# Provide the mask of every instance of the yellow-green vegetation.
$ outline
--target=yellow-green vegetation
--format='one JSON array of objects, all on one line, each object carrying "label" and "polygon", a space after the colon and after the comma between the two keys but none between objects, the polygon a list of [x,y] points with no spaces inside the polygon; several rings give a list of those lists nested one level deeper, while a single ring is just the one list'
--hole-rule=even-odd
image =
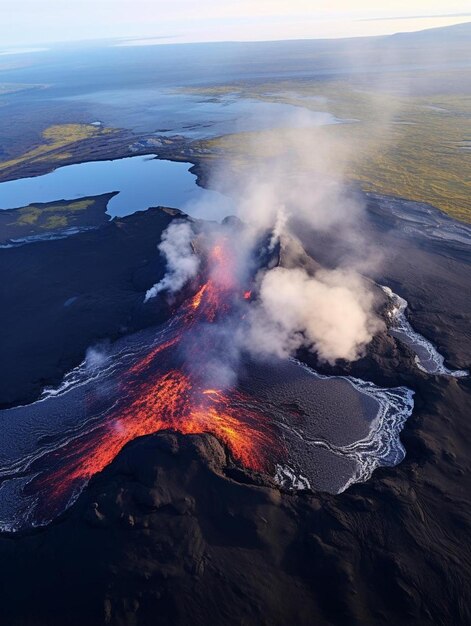
[{"label": "yellow-green vegetation", "polygon": [[[365,190],[392,195],[429,203],[462,220],[471,222],[471,97],[465,96],[436,94],[426,97],[397,95],[340,82],[294,83],[290,82],[251,87],[227,85],[205,89],[203,95],[216,97],[234,93],[261,100],[281,102],[316,111],[329,111],[337,117],[352,122],[325,126],[319,131],[334,142],[345,161],[343,165],[349,178],[360,182]],[[267,131],[263,133],[240,133],[197,143],[195,147],[205,155],[228,154],[240,163],[248,159],[265,145],[276,145],[275,135],[281,131]],[[315,152],[318,148],[314,142],[311,149]]]},{"label": "yellow-green vegetation", "polygon": [[65,228],[68,223],[67,216],[62,216],[55,215],[47,218],[45,222],[42,226],[43,229],[49,230],[61,228]]},{"label": "yellow-green vegetation", "polygon": [[0,172],[14,166],[27,162],[33,162],[37,160],[56,159],[60,160],[66,158],[65,153],[59,151],[85,140],[102,135],[106,135],[117,131],[113,129],[98,127],[91,124],[61,124],[51,126],[43,131],[42,136],[44,143],[15,158],[0,162]]},{"label": "yellow-green vegetation", "polygon": [[27,207],[21,208],[18,212],[19,216],[15,223],[16,225],[23,226],[31,225],[35,224],[38,220],[41,213],[41,209],[31,206],[33,207]]},{"label": "yellow-green vegetation", "polygon": [[364,189],[408,198],[429,203],[462,220],[471,222],[471,156],[464,148],[464,126],[450,113],[429,112],[425,114],[417,109],[407,112],[406,123],[389,127],[387,139],[368,154],[360,154],[351,164],[351,175],[362,182]]},{"label": "yellow-green vegetation", "polygon": [[62,152],[58,153],[55,153],[40,157],[37,158],[36,161],[60,161],[71,158],[73,156],[72,153],[68,152]]},{"label": "yellow-green vegetation", "polygon": [[105,224],[110,220],[106,212],[107,201],[115,194],[111,193],[74,200],[31,205],[25,207],[0,211],[0,244],[27,237],[42,236],[55,231],[61,231],[65,229],[80,229],[95,228]]},{"label": "yellow-green vegetation", "polygon": [[15,212],[18,216],[16,220],[8,225],[10,226],[31,226],[36,225],[40,228],[47,230],[66,227],[68,224],[68,216],[72,213],[85,210],[94,204],[94,200],[91,198],[60,204],[56,204],[40,206],[32,205],[18,209]]}]

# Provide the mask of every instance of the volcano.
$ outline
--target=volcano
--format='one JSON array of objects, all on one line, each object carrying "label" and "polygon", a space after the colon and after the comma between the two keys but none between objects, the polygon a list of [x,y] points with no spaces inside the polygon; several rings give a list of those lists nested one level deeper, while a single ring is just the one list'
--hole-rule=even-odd
[{"label": "volcano", "polygon": [[[83,342],[75,361],[61,361],[61,375],[33,402],[28,384],[14,407],[1,410],[0,467],[0,517],[5,534],[0,537],[2,602],[0,622],[8,624],[103,624],[111,620],[149,624],[158,614],[165,624],[216,623],[282,623],[321,624],[470,623],[460,599],[466,570],[466,534],[470,518],[466,496],[469,378],[429,374],[417,367],[413,350],[385,332],[374,338],[364,358],[352,363],[320,364],[312,354],[298,353],[298,360],[258,359],[244,354],[232,382],[214,365],[232,360],[230,333],[219,332],[229,320],[241,322],[258,300],[257,271],[266,266],[304,267],[313,274],[329,262],[321,254],[336,249],[319,239],[309,247],[311,258],[296,243],[283,241],[269,254],[261,252],[248,276],[224,271],[233,256],[232,233],[222,229],[201,255],[200,273],[180,292],[143,304],[146,289],[165,274],[154,251],[158,234],[180,215],[154,209],[74,238],[8,250],[2,268],[5,288],[21,303],[21,311],[34,309],[36,344],[27,343],[24,320],[13,311],[7,321],[15,353],[5,345],[2,356],[14,374],[25,365],[17,346],[28,345],[28,363],[36,353],[40,369],[48,369],[43,354],[70,354],[78,339]],[[411,239],[395,240],[402,251],[381,281],[412,304],[404,313],[412,325],[441,348],[448,345],[447,368],[469,369],[469,343],[465,342],[465,306],[450,312],[449,301],[468,303],[466,289],[452,290],[456,276],[466,285],[468,267],[443,239],[438,253],[411,245]],[[426,267],[428,289],[425,308],[414,294],[417,277]],[[39,273],[50,277],[46,299],[41,297],[44,286],[27,270],[34,261]],[[378,287],[384,320],[394,316],[395,306]],[[44,321],[67,319],[66,334]],[[408,455],[394,470],[374,468],[399,462],[404,454],[399,433]],[[176,431],[188,425],[205,433],[183,435]],[[446,343],[432,329],[439,318],[446,338]],[[411,409],[411,388],[417,393],[414,414],[404,422]],[[80,296],[72,306],[62,306],[72,291]],[[216,245],[214,271],[209,272],[209,258]],[[85,264],[94,285],[82,282]],[[84,361],[80,364],[86,345],[96,345]],[[95,344],[103,336],[113,337],[113,343]],[[5,366],[4,386],[14,379]],[[117,319],[126,329],[113,335]],[[443,255],[450,259],[440,275]],[[107,333],[100,333],[106,312]],[[382,242],[379,229],[370,236]],[[25,372],[35,381],[34,369]]]},{"label": "volcano", "polygon": [[[262,475],[288,489],[320,489],[336,494],[354,482],[366,480],[378,465],[396,465],[405,455],[398,435],[412,408],[412,393],[406,388],[383,389],[363,381],[341,377],[324,377],[295,360],[259,360],[244,354],[229,378],[222,368],[231,362],[231,329],[241,329],[256,292],[256,274],[260,264],[300,263],[316,271],[318,265],[292,242],[273,251],[262,245],[260,259],[250,275],[241,278],[237,269],[237,255],[230,229],[225,225],[204,242],[203,268],[188,290],[188,296],[175,306],[170,319],[162,325],[116,343],[111,352],[91,365],[86,362],[67,376],[59,388],[47,390],[37,403],[3,411],[4,436],[1,458],[0,510],[5,530],[13,530],[46,524],[72,504],[89,480],[109,465],[127,443],[142,436],[168,430],[186,434],[211,433],[227,447],[232,462]],[[14,428],[19,419],[30,428],[19,444]]]}]

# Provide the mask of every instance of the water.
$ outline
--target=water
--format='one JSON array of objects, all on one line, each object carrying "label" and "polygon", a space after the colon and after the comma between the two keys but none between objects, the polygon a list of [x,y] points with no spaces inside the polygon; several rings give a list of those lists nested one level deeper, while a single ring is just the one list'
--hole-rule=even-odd
[{"label": "water", "polygon": [[415,361],[418,368],[425,372],[430,374],[443,375],[459,378],[468,376],[469,372],[465,370],[451,370],[444,365],[444,358],[430,341],[414,330],[408,320],[405,314],[408,305],[407,301],[396,294],[389,288],[385,286],[380,286],[387,295],[391,302],[393,307],[389,314],[391,325],[389,333],[404,343],[415,352]]},{"label": "water", "polygon": [[129,128],[136,132],[167,134],[181,134],[191,139],[208,138],[233,133],[286,127],[293,128],[302,128],[340,123],[341,121],[330,113],[322,110],[323,106],[320,102],[318,112],[299,105],[241,97],[239,93],[233,93],[208,97],[177,91],[162,89],[123,89],[97,92],[79,96],[65,98],[65,100],[86,102],[95,115],[108,126]]},{"label": "water", "polygon": [[247,367],[248,374],[239,383],[241,388],[248,391],[272,418],[280,430],[288,452],[286,460],[276,464],[275,479],[280,485],[290,489],[311,489],[335,493],[341,493],[354,483],[368,480],[376,468],[396,465],[404,459],[405,451],[400,440],[400,433],[413,408],[413,392],[405,387],[383,389],[371,383],[350,377],[332,376],[323,376],[297,360],[292,360]]},{"label": "water", "polygon": [[447,215],[442,211],[428,204],[379,194],[367,193],[366,196],[372,198],[378,202],[383,212],[390,220],[394,220],[396,230],[411,236],[416,240],[441,244],[445,243],[450,247],[468,251],[471,244],[471,228],[468,224],[459,221]]},{"label": "water", "polygon": [[157,159],[152,156],[139,156],[107,161],[95,161],[61,167],[45,175],[0,183],[0,209],[7,209],[21,207],[36,203],[45,203],[60,200],[71,200],[88,196],[94,196],[115,191],[120,192],[109,201],[107,212],[114,217],[120,217],[157,205],[175,207],[185,210],[186,206],[206,205],[222,207],[223,215],[229,212],[230,200],[216,191],[204,189],[196,185],[196,178],[189,170],[192,164]]},{"label": "water", "polygon": [[0,244],[0,249],[6,249],[20,246],[32,243],[44,241],[52,241],[69,237],[86,231],[95,229],[97,227],[88,227],[73,227],[62,229],[55,231],[50,231],[42,234],[10,239],[6,244]]},{"label": "water", "polygon": [[[172,348],[153,355],[158,347],[176,338],[181,330],[181,321],[177,316],[159,328],[146,330],[118,341],[105,352],[96,351],[66,376],[58,388],[46,389],[39,400],[31,404],[1,411],[2,435],[0,442],[0,530],[15,531],[48,523],[74,502],[94,473],[107,463],[100,461],[100,456],[111,450],[110,460],[128,440],[136,436],[171,427],[159,411],[144,403],[145,411],[139,414],[144,389],[150,382],[157,394],[159,375],[170,365],[175,365],[176,351]],[[406,388],[382,389],[370,383],[346,377],[324,377],[298,362],[293,360],[264,364],[246,363],[237,389],[228,391],[219,407],[236,417],[241,438],[254,415],[270,445],[260,448],[277,483],[289,489],[313,489],[339,493],[355,482],[367,480],[376,467],[397,465],[406,455],[398,435],[413,409],[412,392]],[[123,407],[132,393],[138,398],[138,404],[127,414]],[[211,418],[201,429],[211,431]]]}]

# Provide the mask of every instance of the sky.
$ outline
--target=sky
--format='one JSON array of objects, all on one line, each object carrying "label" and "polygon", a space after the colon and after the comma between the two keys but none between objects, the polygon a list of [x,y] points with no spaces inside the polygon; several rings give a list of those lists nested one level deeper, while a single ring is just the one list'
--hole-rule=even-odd
[{"label": "sky", "polygon": [[469,0],[387,0],[381,3],[376,0],[127,0],[0,0],[0,53],[14,47],[28,47],[56,42],[67,42],[94,39],[121,39],[124,45],[139,45],[143,43],[176,43],[210,41],[236,41],[351,37],[386,34],[424,29],[471,21]]}]

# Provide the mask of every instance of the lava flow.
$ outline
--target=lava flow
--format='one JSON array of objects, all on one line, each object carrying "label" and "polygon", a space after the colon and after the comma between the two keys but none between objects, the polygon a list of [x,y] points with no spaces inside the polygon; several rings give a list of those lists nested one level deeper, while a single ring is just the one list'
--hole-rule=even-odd
[{"label": "lava flow", "polygon": [[[94,474],[98,473],[113,460],[125,444],[138,437],[169,429],[185,434],[211,433],[226,444],[234,459],[245,467],[257,471],[273,471],[273,457],[283,457],[283,449],[271,420],[236,388],[214,388],[207,383],[212,373],[205,368],[210,365],[206,360],[219,340],[217,333],[211,333],[211,327],[222,316],[241,315],[251,293],[239,285],[233,270],[229,243],[222,239],[209,254],[209,278],[202,284],[193,297],[183,304],[176,313],[172,323],[173,335],[154,346],[119,377],[119,400],[105,414],[99,425],[36,462],[36,476],[27,487],[28,493],[37,495],[35,515],[39,522],[58,513]],[[88,398],[88,410],[93,412],[94,398]]]}]

